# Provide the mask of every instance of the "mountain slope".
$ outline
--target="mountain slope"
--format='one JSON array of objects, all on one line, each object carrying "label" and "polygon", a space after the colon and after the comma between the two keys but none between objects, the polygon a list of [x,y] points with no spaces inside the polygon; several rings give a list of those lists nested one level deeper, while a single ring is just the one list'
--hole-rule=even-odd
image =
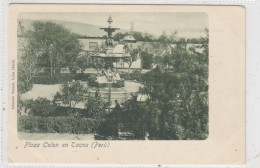
[{"label": "mountain slope", "polygon": [[[60,20],[41,20],[44,21],[50,21],[59,24],[63,25],[66,28],[70,30],[72,31],[70,32],[76,33],[82,35],[94,37],[101,36],[107,35],[106,34],[103,30],[99,29],[102,27],[96,25],[88,24],[73,22],[66,21]],[[21,19],[19,20],[21,23],[23,27],[24,25],[25,29],[29,29],[30,28],[33,21],[34,20],[29,20]],[[121,30],[121,29],[116,32],[121,32],[123,33],[127,31],[128,30]]]}]

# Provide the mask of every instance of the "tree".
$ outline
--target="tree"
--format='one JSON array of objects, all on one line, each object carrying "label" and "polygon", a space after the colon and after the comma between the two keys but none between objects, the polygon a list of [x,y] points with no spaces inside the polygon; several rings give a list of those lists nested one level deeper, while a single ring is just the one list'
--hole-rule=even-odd
[{"label": "tree", "polygon": [[86,109],[88,114],[89,114],[95,119],[96,123],[96,130],[97,132],[98,128],[102,122],[102,120],[103,120],[106,113],[106,109],[107,109],[109,105],[110,104],[106,102],[99,96],[94,98],[93,97],[89,97],[87,98],[87,102],[85,104],[85,109]]},{"label": "tree", "polygon": [[142,68],[145,69],[151,69],[152,67],[153,59],[153,55],[146,51],[141,51],[139,52],[142,63]]},{"label": "tree", "polygon": [[130,57],[126,58],[124,61],[128,64],[129,68],[129,70],[133,62],[137,60],[139,57],[139,49],[133,49],[127,45],[124,45],[124,50],[125,48],[126,53],[130,53]]},{"label": "tree", "polygon": [[[134,121],[144,117],[144,121],[147,121],[145,127],[149,134],[151,139],[205,139],[208,134],[208,34],[206,29],[206,37],[201,38],[202,43],[200,47],[203,52],[199,53],[194,50],[188,52],[185,46],[185,40],[180,40],[180,43],[177,43],[175,47],[171,47],[171,41],[166,39],[168,36],[162,36],[159,41],[152,50],[146,51],[140,51],[153,55],[149,58],[155,58],[154,62],[158,65],[155,68],[143,76],[144,86],[141,93],[149,95],[149,99],[143,103],[143,107],[136,105],[132,107],[143,109],[141,111],[146,115],[137,117],[133,119],[133,123],[138,126]],[[140,109],[135,109],[131,108],[126,109],[132,111],[140,111]],[[166,66],[173,67],[170,71]]]},{"label": "tree", "polygon": [[55,105],[53,105],[51,101],[45,98],[40,98],[40,97],[35,100],[31,100],[27,102],[26,101],[25,108],[30,109],[29,114],[35,116],[39,116],[46,117],[50,115],[54,110],[55,109]]},{"label": "tree", "polygon": [[82,53],[84,52],[80,53],[76,60],[76,63],[75,63],[77,67],[79,67],[81,71],[82,74],[85,70],[86,69],[91,66],[91,59],[88,53]]},{"label": "tree", "polygon": [[18,29],[18,50],[17,55],[18,53],[18,66],[17,64],[18,70],[18,95],[19,95],[28,91],[32,89],[32,80],[36,75],[40,69],[39,64],[37,58],[39,54],[34,50],[34,46],[32,45],[27,37],[27,34],[21,22],[19,22]]},{"label": "tree", "polygon": [[143,41],[147,42],[151,42],[154,41],[155,38],[152,34],[144,33],[143,37]]},{"label": "tree", "polygon": [[75,81],[71,83],[67,83],[63,84],[59,92],[58,91],[54,97],[54,100],[52,100],[56,103],[57,103],[61,102],[63,106],[64,105],[71,108],[71,107],[75,107],[76,104],[85,100],[85,95],[87,92],[87,91],[82,84],[81,85],[79,81]]},{"label": "tree", "polygon": [[126,36],[130,34],[128,32],[124,33],[118,32],[114,34],[113,38],[115,41],[119,41],[119,40],[124,38]]},{"label": "tree", "polygon": [[143,68],[148,69],[150,69],[152,64],[156,65],[154,66],[159,66],[168,69],[172,67],[170,66],[174,60],[174,59],[170,58],[172,57],[172,45],[176,40],[176,36],[177,32],[172,33],[170,36],[166,36],[168,35],[164,32],[158,37],[157,42],[155,42],[150,44],[151,47],[146,47],[142,46],[140,47],[141,51],[139,52],[141,57],[142,61]]},{"label": "tree", "polygon": [[143,41],[143,36],[141,32],[136,32],[135,30],[132,34],[134,38],[138,41]]},{"label": "tree", "polygon": [[122,104],[123,108],[120,117],[121,117],[121,121],[123,125],[123,127],[122,129],[133,134],[135,139],[144,139],[145,137],[146,132],[147,128],[147,122],[149,121],[145,120],[148,118],[147,114],[148,110],[146,109],[147,107],[137,101],[137,96],[133,96],[130,100],[128,100]]},{"label": "tree", "polygon": [[[134,38],[138,41],[140,41],[151,42],[155,40],[155,37],[151,34],[139,32],[138,32],[135,31],[131,33]],[[125,37],[126,36],[130,35],[130,33],[126,32],[125,33],[117,32],[113,37],[115,41],[119,41]]]},{"label": "tree", "polygon": [[102,69],[105,68],[106,64],[105,66],[105,62],[103,58],[96,57],[92,57],[90,60],[90,63],[93,68],[96,69],[97,72]]},{"label": "tree", "polygon": [[26,33],[26,38],[28,38],[28,45],[31,46],[29,52],[33,53],[37,53],[37,56],[33,55],[38,61],[40,67],[50,67],[50,76],[52,77],[56,73],[56,69],[59,70],[63,67],[68,67],[71,69],[78,55],[81,50],[81,46],[78,40],[76,35],[72,33],[61,25],[48,21],[45,22],[41,21],[34,21],[32,24],[32,29]]}]

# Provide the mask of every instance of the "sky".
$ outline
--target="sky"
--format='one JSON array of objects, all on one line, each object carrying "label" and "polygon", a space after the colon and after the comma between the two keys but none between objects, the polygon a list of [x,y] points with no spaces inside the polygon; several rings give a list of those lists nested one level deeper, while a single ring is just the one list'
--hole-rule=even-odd
[{"label": "sky", "polygon": [[192,38],[198,38],[204,35],[204,29],[208,27],[208,20],[207,13],[195,12],[187,12],[183,13],[179,12],[165,13],[101,13],[103,12],[95,13],[89,13],[84,13],[22,13],[19,15],[19,19],[38,20],[59,20],[73,22],[83,23],[106,27],[108,26],[107,20],[109,15],[111,15],[113,19],[112,27],[117,27],[121,29],[130,30],[131,24],[133,22],[134,31],[138,31],[152,34],[158,36],[164,32],[167,34],[170,34],[177,31],[177,37]]}]

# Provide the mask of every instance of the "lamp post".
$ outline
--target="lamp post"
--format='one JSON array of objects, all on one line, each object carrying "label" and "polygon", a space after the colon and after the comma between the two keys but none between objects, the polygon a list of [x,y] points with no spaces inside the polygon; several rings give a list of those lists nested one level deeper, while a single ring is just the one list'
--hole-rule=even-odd
[{"label": "lamp post", "polygon": [[110,114],[111,108],[110,110],[111,102],[111,83],[113,82],[108,82],[108,87],[109,85],[108,92],[108,100],[109,104],[108,111]]},{"label": "lamp post", "polygon": [[[50,64],[51,68],[50,66],[51,74],[51,80],[52,80],[53,75],[53,44],[51,44],[50,47]],[[51,83],[53,82],[51,81]]]}]

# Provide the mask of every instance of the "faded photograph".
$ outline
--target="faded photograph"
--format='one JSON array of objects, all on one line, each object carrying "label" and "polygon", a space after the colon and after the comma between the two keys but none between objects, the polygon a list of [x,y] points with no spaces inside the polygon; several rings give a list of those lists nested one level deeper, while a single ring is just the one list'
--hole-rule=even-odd
[{"label": "faded photograph", "polygon": [[195,12],[156,13],[35,13],[20,13],[17,26],[17,58],[18,62],[17,87],[18,92],[17,99],[17,127],[19,139],[30,140],[205,140],[209,135],[208,126],[208,49],[209,35],[207,13]]}]

